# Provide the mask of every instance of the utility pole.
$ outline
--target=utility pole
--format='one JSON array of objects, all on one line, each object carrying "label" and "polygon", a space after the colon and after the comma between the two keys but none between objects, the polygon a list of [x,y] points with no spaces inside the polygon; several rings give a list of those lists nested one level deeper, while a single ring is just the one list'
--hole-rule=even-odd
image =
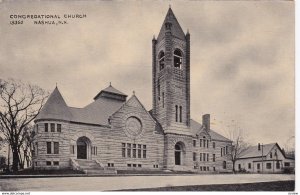
[{"label": "utility pole", "polygon": [[263,172],[264,165],[263,162],[263,143],[261,144],[262,150],[262,174]]}]

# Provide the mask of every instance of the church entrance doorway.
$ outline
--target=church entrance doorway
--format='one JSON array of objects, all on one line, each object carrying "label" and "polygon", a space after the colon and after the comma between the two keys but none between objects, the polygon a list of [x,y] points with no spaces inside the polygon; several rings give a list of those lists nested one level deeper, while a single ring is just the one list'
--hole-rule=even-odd
[{"label": "church entrance doorway", "polygon": [[175,144],[175,165],[182,165],[183,163],[184,150],[182,149],[184,148],[183,143],[179,142]]},{"label": "church entrance doorway", "polygon": [[88,159],[88,153],[90,144],[90,140],[86,137],[80,137],[79,139],[78,137],[77,144],[77,159]]}]

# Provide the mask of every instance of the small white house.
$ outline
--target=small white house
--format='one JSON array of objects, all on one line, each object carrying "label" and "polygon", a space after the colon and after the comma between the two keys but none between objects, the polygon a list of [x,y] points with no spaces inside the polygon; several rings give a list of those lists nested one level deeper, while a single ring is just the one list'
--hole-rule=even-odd
[{"label": "small white house", "polygon": [[235,170],[240,171],[244,171],[254,173],[280,173],[284,172],[285,169],[294,170],[295,166],[295,160],[292,158],[287,157],[277,143],[270,143],[272,144],[261,145],[263,144],[258,144],[258,146],[252,146],[242,153],[242,154],[235,164]]}]

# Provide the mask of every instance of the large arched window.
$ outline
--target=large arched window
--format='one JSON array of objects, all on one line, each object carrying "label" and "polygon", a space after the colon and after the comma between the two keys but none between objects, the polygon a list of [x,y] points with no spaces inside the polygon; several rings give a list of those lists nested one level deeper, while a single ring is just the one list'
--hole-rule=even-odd
[{"label": "large arched window", "polygon": [[174,52],[174,67],[177,68],[181,69],[182,67],[182,61],[183,57],[182,56],[182,52],[178,49],[177,48]]},{"label": "large arched window", "polygon": [[183,151],[184,153],[183,148],[183,143],[179,142],[175,144],[175,165],[180,165],[184,164],[182,163],[183,159]]},{"label": "large arched window", "polygon": [[159,66],[160,70],[164,69],[165,65],[165,55],[164,51],[161,51],[159,54]]}]

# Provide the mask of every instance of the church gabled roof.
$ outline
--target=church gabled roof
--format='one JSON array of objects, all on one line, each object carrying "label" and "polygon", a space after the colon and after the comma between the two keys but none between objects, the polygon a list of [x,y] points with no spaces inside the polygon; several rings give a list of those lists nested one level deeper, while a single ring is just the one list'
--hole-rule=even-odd
[{"label": "church gabled roof", "polygon": [[70,112],[69,108],[63,98],[57,87],[56,87],[49,97],[47,101],[36,118],[36,120],[41,119],[52,119],[69,120],[67,121],[71,120],[72,116],[71,112]]},{"label": "church gabled roof", "polygon": [[169,9],[166,16],[161,28],[158,36],[157,39],[158,42],[164,38],[165,34],[165,24],[168,22],[172,24],[171,31],[172,35],[180,39],[185,40],[185,35],[183,31],[174,14],[171,8],[169,8]]},{"label": "church gabled roof", "polygon": [[206,129],[202,127],[204,126],[194,120],[192,118],[190,121],[191,129],[191,131],[196,135],[200,133],[201,131],[205,131],[209,134],[212,140],[215,140],[227,142],[232,142],[231,140],[227,138],[222,135],[211,129],[208,131],[204,130]]}]

